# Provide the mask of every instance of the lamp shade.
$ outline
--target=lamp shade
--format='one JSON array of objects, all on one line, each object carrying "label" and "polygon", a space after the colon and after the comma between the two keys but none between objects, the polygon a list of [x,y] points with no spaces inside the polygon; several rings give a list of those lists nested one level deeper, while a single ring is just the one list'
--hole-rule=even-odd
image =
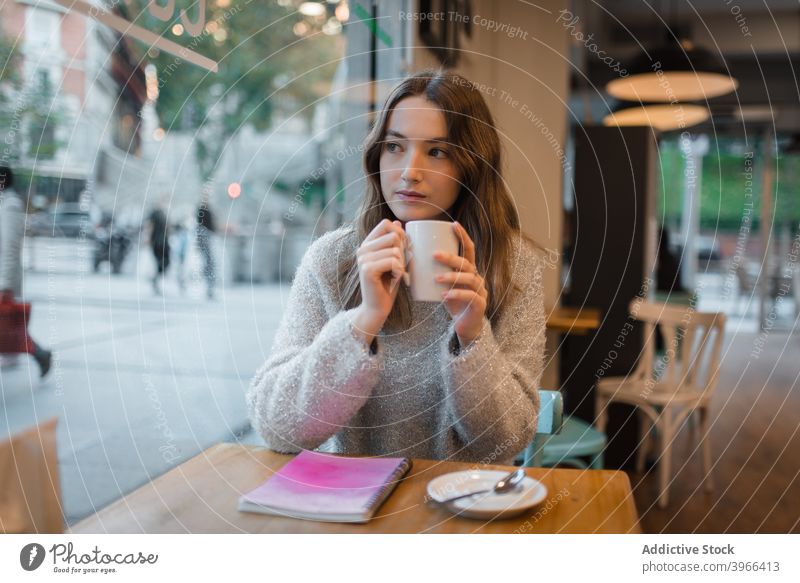
[{"label": "lamp shade", "polygon": [[606,116],[603,121],[604,126],[650,126],[660,131],[668,131],[686,128],[702,122],[709,118],[710,114],[706,107],[688,104],[668,104],[664,105],[656,105],[638,106],[621,109]]},{"label": "lamp shade", "polygon": [[695,47],[691,41],[684,40],[679,44],[667,44],[638,56],[627,69],[630,74],[625,77],[614,79],[606,85],[607,93],[620,100],[642,102],[670,102],[703,100],[730,93],[738,87],[738,82],[727,73],[722,63],[708,50]]}]

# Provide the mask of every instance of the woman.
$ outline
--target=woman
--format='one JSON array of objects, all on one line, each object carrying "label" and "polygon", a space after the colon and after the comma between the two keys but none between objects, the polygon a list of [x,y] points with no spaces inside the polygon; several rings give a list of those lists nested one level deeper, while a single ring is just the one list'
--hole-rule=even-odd
[{"label": "woman", "polygon": [[197,210],[197,224],[196,237],[198,249],[203,259],[203,271],[207,285],[207,297],[210,301],[214,299],[214,292],[216,273],[212,244],[215,227],[214,217],[209,202],[209,192],[207,189],[201,198],[201,202]]},{"label": "woman", "polygon": [[[13,187],[14,177],[12,170],[5,166],[0,166],[0,303],[11,305],[16,303],[22,292],[23,274],[22,258],[25,230],[25,204]],[[47,375],[51,367],[52,359],[52,352],[38,345],[30,336],[26,336],[27,350],[38,364],[41,377]],[[16,366],[16,355],[0,354],[0,365],[7,367]]]},{"label": "woman", "polygon": [[[459,75],[427,71],[406,79],[390,94],[365,143],[366,193],[356,221],[321,237],[311,245],[297,271],[286,311],[273,343],[272,354],[256,374],[247,393],[251,420],[270,448],[284,452],[319,448],[340,453],[510,463],[534,436],[538,404],[537,390],[543,366],[545,320],[542,285],[542,262],[531,241],[520,232],[518,216],[501,177],[501,145],[491,115],[479,91]],[[451,220],[461,246],[461,256],[437,255],[437,260],[453,269],[442,281],[452,285],[441,303],[414,302],[403,284],[406,221],[431,219]]]},{"label": "woman", "polygon": [[161,295],[161,290],[159,282],[166,272],[170,263],[169,227],[166,214],[160,204],[154,208],[149,217],[149,241],[156,263],[156,271],[153,277],[152,284],[155,295]]}]

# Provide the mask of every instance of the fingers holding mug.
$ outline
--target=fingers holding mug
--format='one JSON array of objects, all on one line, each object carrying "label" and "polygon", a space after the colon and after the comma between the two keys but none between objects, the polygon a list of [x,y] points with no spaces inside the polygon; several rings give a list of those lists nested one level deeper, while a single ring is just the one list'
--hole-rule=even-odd
[{"label": "fingers holding mug", "polygon": [[375,251],[359,253],[357,257],[357,261],[359,265],[376,261],[388,258],[395,258],[403,262],[404,257],[401,249],[395,246],[379,249]]},{"label": "fingers holding mug", "polygon": [[474,243],[462,225],[457,221],[453,223],[453,229],[460,242],[462,251],[461,255],[472,265],[476,265],[476,252]]},{"label": "fingers holding mug", "polygon": [[436,281],[442,283],[449,284],[452,289],[464,289],[474,291],[484,298],[489,295],[485,287],[485,280],[478,273],[453,271],[448,273],[437,275]]},{"label": "fingers holding mug", "polygon": [[398,247],[403,251],[406,245],[406,236],[399,221],[392,222],[385,218],[372,230],[358,249],[357,254],[359,255],[372,252],[389,247]]},{"label": "fingers holding mug", "polygon": [[465,257],[451,253],[440,251],[436,251],[433,256],[435,260],[451,268],[454,272],[461,273],[477,274],[477,267]]}]

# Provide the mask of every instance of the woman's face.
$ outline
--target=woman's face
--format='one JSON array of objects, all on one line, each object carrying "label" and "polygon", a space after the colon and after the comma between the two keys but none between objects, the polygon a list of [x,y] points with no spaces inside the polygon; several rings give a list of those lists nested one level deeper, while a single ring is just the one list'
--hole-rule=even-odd
[{"label": "woman's face", "polygon": [[453,146],[448,143],[445,117],[441,109],[421,96],[411,96],[399,101],[389,116],[386,135],[380,158],[380,180],[383,197],[396,217],[401,221],[440,219],[452,220],[447,214],[457,200],[460,189],[460,175],[453,158]]}]

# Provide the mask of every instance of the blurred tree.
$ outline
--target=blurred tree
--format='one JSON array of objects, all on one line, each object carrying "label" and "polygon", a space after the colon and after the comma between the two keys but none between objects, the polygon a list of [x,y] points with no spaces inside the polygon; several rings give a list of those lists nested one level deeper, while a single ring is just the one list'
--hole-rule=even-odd
[{"label": "blurred tree", "polygon": [[781,154],[778,158],[778,167],[776,184],[775,217],[775,225],[788,225],[793,233],[800,230],[800,154]]},{"label": "blurred tree", "polygon": [[[16,86],[19,82],[19,76],[18,65],[19,53],[15,49],[15,42],[0,29],[0,84],[5,83],[9,83]],[[2,90],[0,92],[0,101],[4,98]]]},{"label": "blurred tree", "polygon": [[[736,233],[741,227],[746,203],[753,202],[751,230],[756,231],[760,223],[761,213],[761,165],[762,140],[756,137],[747,147],[742,139],[721,137],[711,141],[709,152],[703,159],[701,186],[700,213],[701,229]],[[660,167],[658,217],[660,222],[673,226],[679,226],[682,211],[683,179],[685,164],[679,149],[677,136],[669,136],[660,142]],[[794,232],[800,220],[800,154],[781,154],[775,159],[774,206],[776,225],[790,224]],[[752,152],[751,163],[746,165],[745,149]],[[747,188],[752,189],[748,198]]]},{"label": "blurred tree", "polygon": [[0,29],[0,161],[7,163],[29,164],[32,160],[53,158],[62,144],[56,140],[56,130],[65,115],[53,88],[51,80],[45,75],[37,75],[25,82],[21,74],[21,62],[22,50],[20,44],[6,35]]},{"label": "blurred tree", "polygon": [[666,138],[659,141],[659,151],[660,165],[657,177],[658,205],[658,219],[660,223],[675,227],[680,224],[683,193],[683,159],[676,139]]},{"label": "blurred tree", "polygon": [[212,73],[165,52],[150,49],[149,59],[157,68],[159,95],[156,107],[160,121],[165,130],[195,131],[196,156],[203,181],[211,178],[230,138],[248,124],[260,132],[270,127],[276,111],[310,120],[314,111],[313,103],[328,94],[330,81],[343,53],[343,37],[326,26],[334,7],[327,4],[328,13],[315,17],[302,15],[287,2],[240,0],[207,0],[205,23],[199,36],[190,37],[180,17],[180,8],[185,8],[190,19],[197,20],[199,14],[194,0],[177,1],[173,17],[166,23],[142,9],[142,0],[133,0],[128,7],[119,6],[128,16],[139,14],[137,23],[219,63],[219,73]]},{"label": "blurred tree", "polygon": [[48,76],[40,76],[32,82],[26,93],[27,101],[26,113],[27,147],[27,156],[34,160],[48,160],[53,159],[60,145],[56,138],[56,127],[61,120],[62,114],[51,83]]},{"label": "blurred tree", "polygon": [[16,143],[16,135],[19,130],[21,114],[16,114],[17,119],[15,121],[15,101],[20,88],[19,69],[19,53],[15,48],[15,42],[3,32],[0,26],[0,162],[8,163],[19,158],[19,152]]},{"label": "blurred tree", "polygon": [[751,201],[754,206],[754,218],[756,218],[760,190],[759,175],[752,165],[752,197],[747,197],[748,180],[745,175],[747,169],[744,156],[720,151],[714,148],[712,141],[712,146],[703,160],[703,170],[700,201],[700,216],[701,228],[713,230],[736,231],[740,229],[745,205]]}]

